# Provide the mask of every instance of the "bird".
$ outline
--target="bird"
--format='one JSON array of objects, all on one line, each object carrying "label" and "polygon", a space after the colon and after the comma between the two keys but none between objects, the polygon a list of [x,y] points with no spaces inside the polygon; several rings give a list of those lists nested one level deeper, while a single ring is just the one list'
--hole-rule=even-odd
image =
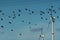
[{"label": "bird", "polygon": [[54,6],[51,6],[52,9]]},{"label": "bird", "polygon": [[3,11],[1,10],[0,10],[1,13]]},{"label": "bird", "polygon": [[53,15],[51,13],[48,15]]},{"label": "bird", "polygon": [[16,17],[17,16],[13,16],[12,19],[15,19]]},{"label": "bird", "polygon": [[31,11],[30,9],[29,12]]},{"label": "bird", "polygon": [[59,9],[60,11],[60,8]]},{"label": "bird", "polygon": [[43,14],[45,14],[45,12],[43,11],[39,11]]},{"label": "bird", "polygon": [[10,18],[11,18],[11,16],[7,16]]},{"label": "bird", "polygon": [[59,18],[59,16],[56,17]]},{"label": "bird", "polygon": [[46,17],[45,20],[48,20]]},{"label": "bird", "polygon": [[48,23],[49,24],[51,24],[50,20]]},{"label": "bird", "polygon": [[20,16],[20,14],[17,15]]},{"label": "bird", "polygon": [[24,22],[24,20],[21,21]]},{"label": "bird", "polygon": [[20,8],[18,11],[19,12],[21,12]]},{"label": "bird", "polygon": [[13,31],[13,29],[10,30]]},{"label": "bird", "polygon": [[5,15],[3,12],[2,15]]},{"label": "bird", "polygon": [[1,28],[4,28],[3,24],[2,26],[1,24]]},{"label": "bird", "polygon": [[49,8],[49,11],[51,11],[53,10]]},{"label": "bird", "polygon": [[15,13],[15,11],[11,11],[14,13]]},{"label": "bird", "polygon": [[41,12],[40,15],[43,15]]},{"label": "bird", "polygon": [[35,11],[32,11],[32,15],[34,12]]},{"label": "bird", "polygon": [[10,24],[13,22],[9,21],[9,25]]},{"label": "bird", "polygon": [[25,8],[26,11],[29,9]]},{"label": "bird", "polygon": [[43,17],[40,18],[43,19]]},{"label": "bird", "polygon": [[3,19],[4,18],[1,18],[1,22]]},{"label": "bird", "polygon": [[57,11],[53,10],[54,13],[57,13],[55,12]]},{"label": "bird", "polygon": [[49,15],[49,12],[48,13]]},{"label": "bird", "polygon": [[19,35],[22,36],[21,32]]},{"label": "bird", "polygon": [[28,22],[28,24],[31,24],[31,22]]}]

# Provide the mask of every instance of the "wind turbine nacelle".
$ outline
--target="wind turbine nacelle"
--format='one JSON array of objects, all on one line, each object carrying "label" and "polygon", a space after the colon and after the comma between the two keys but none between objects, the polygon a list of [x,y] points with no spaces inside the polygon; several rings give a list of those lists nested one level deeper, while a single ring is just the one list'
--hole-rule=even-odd
[{"label": "wind turbine nacelle", "polygon": [[40,37],[44,38],[44,35],[40,35]]}]

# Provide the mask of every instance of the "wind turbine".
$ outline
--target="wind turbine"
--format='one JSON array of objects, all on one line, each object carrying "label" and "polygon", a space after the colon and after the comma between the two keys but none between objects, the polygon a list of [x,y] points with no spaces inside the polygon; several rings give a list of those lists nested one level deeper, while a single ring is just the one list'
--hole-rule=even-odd
[{"label": "wind turbine", "polygon": [[49,7],[50,15],[50,17],[52,25],[52,40],[54,40],[54,27],[55,17],[53,16],[53,12],[56,13],[54,9],[53,11],[53,7],[52,5],[50,9]]},{"label": "wind turbine", "polygon": [[[52,40],[54,40],[54,28],[55,18],[59,18],[59,16],[56,17],[52,14],[56,14],[56,9],[55,11],[54,6],[50,6],[52,7],[48,8],[48,14],[49,14],[52,26],[52,33],[51,37],[52,35]],[[45,15],[44,11],[40,11],[40,15],[43,16],[44,13]],[[43,17],[40,18],[43,19]],[[47,19],[46,18],[46,20],[47,20]],[[49,24],[50,24],[50,23],[49,22]]]},{"label": "wind turbine", "polygon": [[41,33],[39,37],[39,39],[40,40],[41,37],[42,39],[43,40],[44,40],[43,28],[41,28]]},{"label": "wind turbine", "polygon": [[44,40],[43,28],[33,28],[35,29],[31,29],[30,31],[35,32],[40,32],[39,36],[39,40],[41,39]]}]

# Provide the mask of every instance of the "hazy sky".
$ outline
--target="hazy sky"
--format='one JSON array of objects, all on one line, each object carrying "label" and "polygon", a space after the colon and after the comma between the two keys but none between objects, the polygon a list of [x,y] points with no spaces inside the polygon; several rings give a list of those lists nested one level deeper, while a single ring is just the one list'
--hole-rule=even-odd
[{"label": "hazy sky", "polygon": [[[59,11],[60,6],[59,3],[60,5],[60,0],[0,0],[0,10],[2,10],[2,12],[0,12],[0,19],[1,19],[2,18],[4,19],[2,21],[0,20],[0,36],[0,40],[39,40],[39,36],[41,31],[40,32],[40,28],[43,27],[44,31],[43,29],[43,32],[45,36],[45,38],[43,39],[47,40],[51,40],[51,24],[48,24],[48,23],[50,20],[51,22],[50,17],[47,13],[48,10],[45,10],[51,7],[49,6],[53,5],[54,6],[53,10],[54,8],[56,10],[56,14],[53,16],[57,17],[56,16],[60,16],[60,9]],[[55,37],[54,35],[55,40],[60,40],[60,35],[59,32],[60,34],[60,29],[58,31],[57,28],[60,28],[60,22],[60,18],[57,19],[56,17],[56,20],[54,25],[55,29],[54,27],[55,32],[54,30],[55,34]],[[48,18],[47,22],[45,19],[41,20],[40,11],[41,10],[42,10],[47,14],[42,16],[44,17],[42,18]],[[12,11],[15,11],[16,17],[17,18],[13,19],[12,18],[14,14],[13,15]],[[31,29],[37,29],[37,31],[35,32],[31,31]],[[32,12],[33,11],[35,12],[31,15],[28,14]],[[9,21],[13,22],[11,23],[13,24],[9,24]],[[1,25],[5,26],[3,27],[5,28],[1,28]],[[22,12],[18,12],[19,8],[21,11]],[[11,18],[8,18],[8,16],[11,16]],[[31,24],[28,24],[28,22],[31,22]],[[26,11],[25,8],[29,9]],[[3,12],[5,15],[2,15]],[[21,14],[19,17],[18,14]],[[24,20],[24,22],[21,21]],[[10,30],[13,29],[13,31]],[[23,35],[18,35],[21,34]],[[31,11],[28,11],[29,10]],[[37,24],[37,25],[36,26],[36,24]],[[48,26],[49,26],[49,27],[48,28]],[[30,29],[30,27],[31,27],[31,28]],[[40,39],[41,39],[41,38],[40,37]]]}]

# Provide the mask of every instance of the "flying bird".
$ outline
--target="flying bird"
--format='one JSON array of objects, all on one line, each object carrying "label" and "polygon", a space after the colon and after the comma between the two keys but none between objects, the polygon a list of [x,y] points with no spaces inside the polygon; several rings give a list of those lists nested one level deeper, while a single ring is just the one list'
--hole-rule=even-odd
[{"label": "flying bird", "polygon": [[43,19],[43,17],[40,18]]},{"label": "flying bird", "polygon": [[22,36],[21,32],[19,35]]},{"label": "flying bird", "polygon": [[45,12],[43,11],[39,11],[42,13],[40,14],[45,14]]},{"label": "flying bird", "polygon": [[0,10],[1,13],[3,11],[1,10]]},{"label": "flying bird", "polygon": [[46,17],[45,20],[48,20]]},{"label": "flying bird", "polygon": [[12,28],[11,31],[14,31]]},{"label": "flying bird", "polygon": [[10,18],[11,18],[11,16],[7,16]]},{"label": "flying bird", "polygon": [[31,11],[30,9],[29,12]]},{"label": "flying bird", "polygon": [[9,20],[9,24],[12,24],[11,20],[10,22]]},{"label": "flying bird", "polygon": [[43,15],[41,12],[40,15]]},{"label": "flying bird", "polygon": [[49,8],[49,11],[51,11],[53,10]]},{"label": "flying bird", "polygon": [[21,21],[24,22],[24,20]]},{"label": "flying bird", "polygon": [[59,16],[56,17],[59,18]]},{"label": "flying bird", "polygon": [[4,18],[1,18],[1,22],[3,19]]},{"label": "flying bird", "polygon": [[54,6],[51,6],[52,9]]},{"label": "flying bird", "polygon": [[11,17],[14,19],[17,17],[15,16]]},{"label": "flying bird", "polygon": [[20,16],[20,14],[17,15]]},{"label": "flying bird", "polygon": [[28,22],[28,24],[31,24],[31,22]]},{"label": "flying bird", "polygon": [[15,11],[11,11],[14,13],[15,13]]},{"label": "flying bird", "polygon": [[4,28],[3,24],[2,26],[1,24],[1,28]]},{"label": "flying bird", "polygon": [[59,9],[60,11],[60,8]]},{"label": "flying bird", "polygon": [[26,11],[29,9],[25,8]]},{"label": "flying bird", "polygon": [[18,11],[19,12],[21,12],[20,8]]},{"label": "flying bird", "polygon": [[55,12],[57,11],[53,10],[54,13],[57,13]]},{"label": "flying bird", "polygon": [[34,12],[35,11],[32,11],[32,15]]},{"label": "flying bird", "polygon": [[5,15],[3,12],[2,15]]}]

